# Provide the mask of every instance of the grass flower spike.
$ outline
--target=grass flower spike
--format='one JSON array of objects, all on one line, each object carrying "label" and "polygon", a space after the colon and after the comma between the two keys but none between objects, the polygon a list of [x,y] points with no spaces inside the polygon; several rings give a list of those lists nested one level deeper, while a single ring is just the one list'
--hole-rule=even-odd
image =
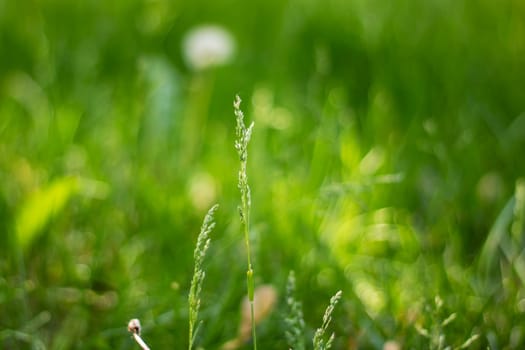
[{"label": "grass flower spike", "polygon": [[191,350],[194,342],[197,331],[196,327],[200,305],[200,293],[202,288],[202,284],[205,277],[205,272],[202,267],[203,261],[210,244],[209,234],[215,226],[213,219],[213,216],[218,207],[217,204],[210,208],[205,217],[199,234],[194,252],[194,259],[195,265],[189,293],[189,342],[188,349]]},{"label": "grass flower spike", "polygon": [[286,301],[288,308],[288,317],[284,320],[287,326],[287,329],[285,333],[290,348],[294,350],[305,350],[305,344],[304,340],[305,326],[301,303],[296,298],[296,284],[295,275],[292,270],[289,274],[286,291]]},{"label": "grass flower spike", "polygon": [[247,149],[251,136],[254,123],[252,122],[247,128],[244,122],[244,115],[240,108],[241,100],[237,94],[234,103],[234,113],[236,117],[236,136],[235,147],[238,153],[240,161],[240,168],[238,176],[238,186],[241,196],[241,204],[239,207],[239,213],[246,246],[247,262],[248,266],[247,275],[247,283],[248,299],[250,303],[252,330],[252,336],[254,350],[257,350],[254,310],[254,288],[253,270],[251,261],[250,240],[249,230],[251,201],[250,190],[248,183],[247,172],[247,162],[248,154]]},{"label": "grass flower spike", "polygon": [[327,341],[323,338],[331,321],[333,311],[335,307],[339,301],[342,295],[342,291],[338,291],[330,300],[330,304],[327,308],[323,317],[323,322],[321,327],[316,330],[313,340],[314,350],[327,350],[331,348],[332,343],[334,339],[334,333],[331,334]]}]

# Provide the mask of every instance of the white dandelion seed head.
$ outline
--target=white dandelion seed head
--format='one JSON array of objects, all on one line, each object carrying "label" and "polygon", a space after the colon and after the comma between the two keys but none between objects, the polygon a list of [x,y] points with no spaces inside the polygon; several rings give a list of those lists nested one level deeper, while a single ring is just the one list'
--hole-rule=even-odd
[{"label": "white dandelion seed head", "polygon": [[184,58],[188,66],[196,71],[205,69],[210,67],[224,65],[231,61],[235,50],[235,44],[232,34],[222,27],[214,25],[203,25],[190,30],[185,36],[183,40],[183,50]]}]

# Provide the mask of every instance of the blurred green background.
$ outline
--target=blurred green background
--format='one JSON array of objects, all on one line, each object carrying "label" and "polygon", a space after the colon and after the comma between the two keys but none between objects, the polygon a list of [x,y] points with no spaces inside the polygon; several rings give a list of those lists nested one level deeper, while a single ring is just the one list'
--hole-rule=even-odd
[{"label": "blurred green background", "polygon": [[[446,0],[414,1],[327,0],[205,1],[131,0],[123,1],[0,1],[0,347],[7,349],[137,349],[125,327],[131,317],[141,318],[145,338],[153,350],[187,348],[187,295],[193,269],[193,249],[204,213],[213,203],[220,203],[206,267],[201,316],[204,322],[196,342],[204,348],[216,349],[237,334],[240,301],[245,292],[246,257],[238,220],[237,157],[234,147],[235,129],[232,102],[238,92],[247,120],[256,122],[249,150],[249,180],[252,190],[252,228],[256,282],[272,284],[280,294],[276,310],[258,326],[259,347],[285,350],[285,285],[289,270],[296,270],[298,299],[303,302],[308,340],[319,325],[330,296],[340,289],[345,293],[334,315],[335,349],[381,349],[388,339],[407,349],[437,348],[415,328],[422,327],[444,337],[445,345],[459,346],[474,333],[480,336],[470,349],[522,349],[525,344],[525,223],[525,2],[517,0],[491,1]],[[221,26],[236,45],[229,61],[211,67],[193,68],[183,45],[190,30],[206,24]],[[453,312],[457,318],[444,328],[439,324]],[[440,310],[433,301],[437,295],[444,301]]]}]

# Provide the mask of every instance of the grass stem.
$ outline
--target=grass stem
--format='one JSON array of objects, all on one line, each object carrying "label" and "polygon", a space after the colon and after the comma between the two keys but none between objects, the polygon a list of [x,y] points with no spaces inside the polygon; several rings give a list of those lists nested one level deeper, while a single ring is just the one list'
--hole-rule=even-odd
[{"label": "grass stem", "polygon": [[240,168],[238,176],[238,185],[241,195],[241,204],[239,207],[239,214],[245,241],[248,267],[247,274],[247,287],[248,297],[250,304],[252,331],[253,349],[257,350],[256,332],[254,312],[254,291],[255,287],[253,275],[254,274],[252,266],[250,243],[250,233],[249,229],[250,221],[251,197],[247,174],[247,160],[248,154],[247,149],[251,136],[254,123],[252,122],[247,128],[244,122],[244,115],[240,108],[241,100],[237,94],[234,103],[234,113],[236,117],[236,134],[237,138],[235,142],[235,147],[238,153],[240,161]]}]

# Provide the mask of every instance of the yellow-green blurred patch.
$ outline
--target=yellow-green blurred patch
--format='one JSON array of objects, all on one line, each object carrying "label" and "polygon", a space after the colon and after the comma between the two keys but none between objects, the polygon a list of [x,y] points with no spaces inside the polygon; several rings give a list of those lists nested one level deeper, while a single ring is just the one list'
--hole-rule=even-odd
[{"label": "yellow-green blurred patch", "polygon": [[79,193],[85,196],[100,199],[106,197],[108,190],[108,186],[104,183],[97,181],[69,176],[60,178],[36,191],[29,196],[21,207],[16,218],[16,235],[17,243],[24,252],[38,236],[49,221],[64,209],[69,199],[74,195]]},{"label": "yellow-green blurred patch", "polygon": [[78,182],[76,178],[72,177],[65,177],[57,180],[33,193],[26,201],[20,209],[16,219],[16,235],[17,241],[22,250],[26,250],[38,235],[49,220],[62,210],[69,199],[78,189]]}]

